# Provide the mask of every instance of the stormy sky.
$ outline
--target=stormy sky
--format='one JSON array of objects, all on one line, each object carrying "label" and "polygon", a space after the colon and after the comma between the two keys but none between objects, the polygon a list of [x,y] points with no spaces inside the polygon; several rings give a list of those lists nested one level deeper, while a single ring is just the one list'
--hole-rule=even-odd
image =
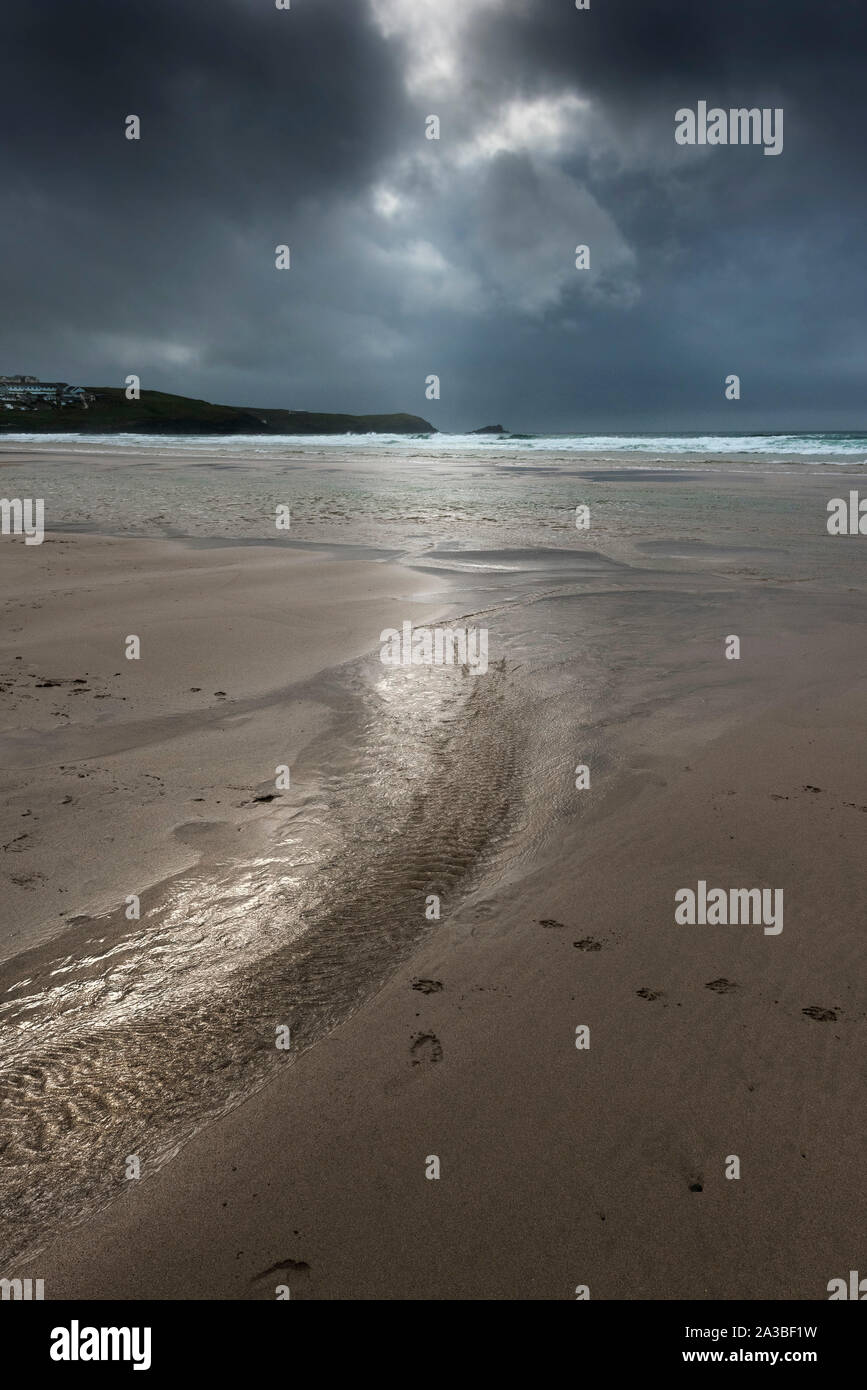
[{"label": "stormy sky", "polygon": [[[517,430],[867,429],[867,179],[863,0],[595,0],[582,12],[569,0],[292,0],[288,12],[269,0],[6,0],[0,49],[0,292],[0,370],[94,385],[119,385],[133,371],[145,386],[233,404],[358,412],[411,410],[447,430],[498,423]],[[674,141],[675,111],[703,101],[712,107],[784,108],[784,149],[776,158],[753,146],[680,146]],[[741,401],[723,399],[727,374],[741,377]],[[577,244],[591,246],[591,270],[575,270]],[[275,269],[276,245],[291,246],[291,270]],[[440,376],[441,400],[425,399],[425,377]],[[141,117],[141,140],[123,135],[130,113]],[[440,140],[424,138],[429,114],[440,117]]]}]

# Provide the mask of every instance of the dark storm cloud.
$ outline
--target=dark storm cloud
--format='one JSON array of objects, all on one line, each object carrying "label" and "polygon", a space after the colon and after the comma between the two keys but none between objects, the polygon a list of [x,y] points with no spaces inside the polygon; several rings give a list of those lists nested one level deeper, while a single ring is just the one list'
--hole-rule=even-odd
[{"label": "dark storm cloud", "polygon": [[[107,384],[137,371],[145,385],[239,403],[359,410],[409,409],[451,429],[500,419],[518,429],[738,427],[861,426],[865,343],[862,44],[857,4],[735,0],[725,5],[597,0],[583,13],[564,0],[292,0],[291,11],[277,11],[270,0],[91,0],[76,6],[51,0],[6,10],[0,67],[0,104],[3,109],[0,368]],[[674,142],[674,111],[702,100],[718,106],[784,107],[785,151],[769,159],[757,148],[684,149]],[[724,403],[721,383],[730,371],[742,375],[743,397],[736,407]],[[426,402],[423,379],[434,371],[442,377],[442,401]],[[574,246],[591,244],[592,273],[575,271]],[[123,121],[132,112],[142,119],[142,141],[124,140]],[[274,246],[291,244],[292,270],[274,270]],[[424,140],[424,117],[441,116],[441,141]]]},{"label": "dark storm cloud", "polygon": [[[90,0],[83,6],[55,3],[19,8],[5,22],[1,83],[4,129],[16,132],[13,147],[4,141],[2,244],[4,273],[3,362],[60,373],[115,381],[127,370],[154,368],[149,384],[183,390],[183,346],[191,343],[206,361],[211,354],[244,361],[271,376],[283,346],[275,294],[274,245],[297,240],[294,233],[366,186],[399,115],[403,97],[399,68],[359,5],[319,0],[314,9],[282,13],[266,6],[215,0],[117,5],[116,0]],[[130,112],[142,118],[142,141],[124,139],[124,119]],[[220,389],[231,394],[231,374],[225,374]],[[159,343],[165,342],[165,365],[161,371]]]}]

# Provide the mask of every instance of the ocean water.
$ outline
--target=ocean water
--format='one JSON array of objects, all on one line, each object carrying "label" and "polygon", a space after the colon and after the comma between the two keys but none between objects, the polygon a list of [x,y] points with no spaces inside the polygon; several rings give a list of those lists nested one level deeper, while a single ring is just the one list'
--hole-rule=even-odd
[{"label": "ocean water", "polygon": [[134,447],[135,451],[201,453],[242,451],[250,456],[276,458],[290,450],[345,450],[368,453],[413,443],[414,452],[437,457],[497,449],[509,454],[524,452],[598,456],[602,454],[649,454],[661,457],[689,454],[815,460],[867,462],[867,435],[855,432],[783,434],[672,434],[546,435],[508,434],[502,436],[441,433],[410,436],[400,434],[272,436],[252,435],[208,436],[123,434],[3,434],[0,443],[55,446],[84,451]]}]

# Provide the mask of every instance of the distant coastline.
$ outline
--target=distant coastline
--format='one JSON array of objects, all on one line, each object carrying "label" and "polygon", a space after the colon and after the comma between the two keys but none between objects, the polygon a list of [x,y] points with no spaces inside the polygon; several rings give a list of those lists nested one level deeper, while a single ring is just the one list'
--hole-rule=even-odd
[{"label": "distant coastline", "polygon": [[436,428],[422,417],[406,413],[357,415],[263,408],[225,406],[174,394],[143,390],[137,400],[128,400],[122,388],[86,387],[86,393],[94,400],[85,408],[43,404],[24,409],[3,409],[0,413],[0,433],[63,433],[78,434],[112,433],[282,435],[350,434],[354,433],[437,434]]}]

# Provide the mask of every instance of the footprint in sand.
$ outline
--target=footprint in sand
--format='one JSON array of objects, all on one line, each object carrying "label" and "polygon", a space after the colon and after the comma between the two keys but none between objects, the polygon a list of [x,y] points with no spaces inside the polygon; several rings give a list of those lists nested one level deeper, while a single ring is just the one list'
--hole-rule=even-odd
[{"label": "footprint in sand", "polygon": [[426,994],[443,991],[443,983],[437,980],[422,978],[418,978],[412,981],[411,988]]},{"label": "footprint in sand", "polygon": [[717,993],[723,994],[731,992],[738,988],[737,984],[723,977],[706,983],[704,987],[707,989]]},{"label": "footprint in sand", "polygon": [[433,1065],[441,1061],[443,1054],[442,1045],[434,1033],[418,1033],[412,1041],[410,1049],[413,1066],[423,1065],[428,1066]]},{"label": "footprint in sand", "polygon": [[655,991],[649,988],[645,987],[636,991],[637,996],[649,1001],[655,1001],[662,997],[663,991]]},{"label": "footprint in sand", "polygon": [[583,951],[598,951],[602,949],[602,943],[591,937],[587,937],[580,940],[573,942],[573,946]]},{"label": "footprint in sand", "polygon": [[45,875],[37,871],[33,873],[20,875],[12,874],[9,876],[12,882],[17,885],[25,888],[32,889],[40,882],[45,882]]},{"label": "footprint in sand", "polygon": [[802,1013],[816,1021],[825,1022],[836,1022],[838,1018],[837,1010],[825,1008],[818,1006],[810,1006],[802,1009]]}]

